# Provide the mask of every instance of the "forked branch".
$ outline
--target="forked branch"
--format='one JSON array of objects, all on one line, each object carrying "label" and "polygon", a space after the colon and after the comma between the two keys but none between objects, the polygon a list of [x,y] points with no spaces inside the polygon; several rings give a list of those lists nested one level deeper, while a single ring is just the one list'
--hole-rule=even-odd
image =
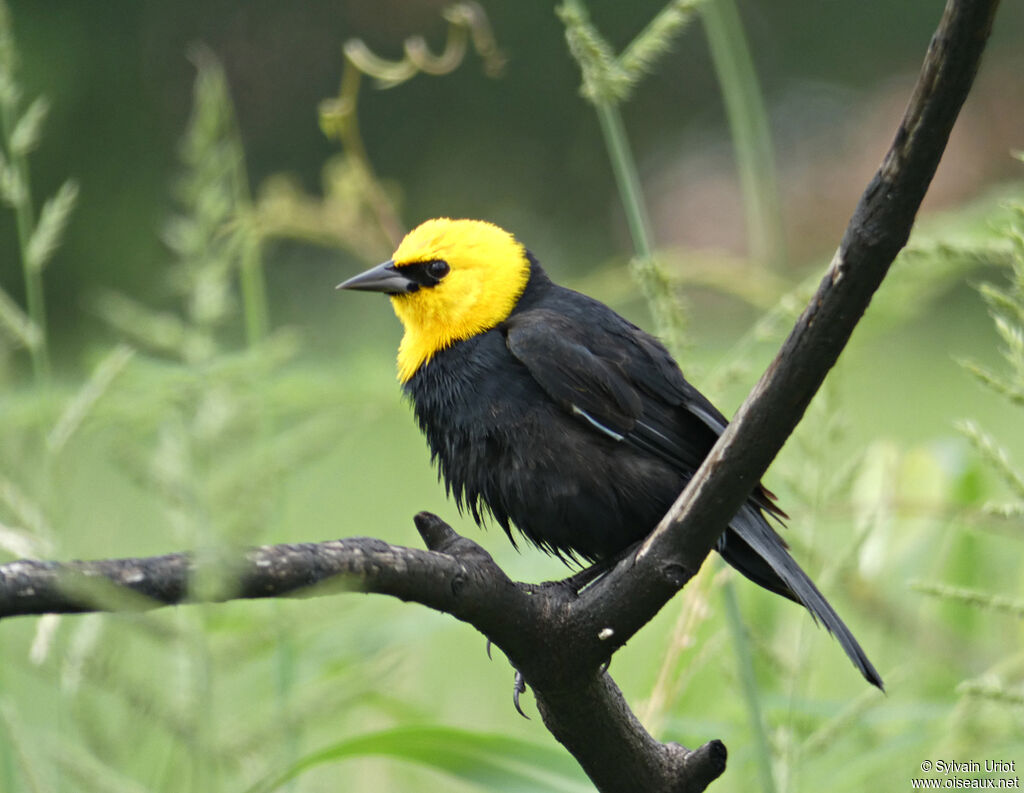
[{"label": "forked branch", "polygon": [[[0,617],[51,612],[74,612],[183,603],[200,590],[208,600],[326,593],[340,589],[387,594],[428,605],[472,624],[500,647],[532,686],[546,727],[570,750],[601,792],[691,793],[704,790],[725,768],[725,746],[714,740],[694,751],[656,741],[643,729],[602,665],[690,579],[787,439],[842,350],[909,233],[975,75],[999,0],[949,0],[930,46],[910,103],[887,156],[863,195],[821,285],[778,354],[692,481],[641,549],[580,594],[560,584],[533,586],[510,581],[484,550],[426,512],[415,519],[429,551],[394,546],[368,538],[254,548],[232,562],[198,561],[185,553],[151,558],[68,563],[21,561],[0,566]],[[205,565],[220,565],[224,583],[213,589],[191,585]]]}]

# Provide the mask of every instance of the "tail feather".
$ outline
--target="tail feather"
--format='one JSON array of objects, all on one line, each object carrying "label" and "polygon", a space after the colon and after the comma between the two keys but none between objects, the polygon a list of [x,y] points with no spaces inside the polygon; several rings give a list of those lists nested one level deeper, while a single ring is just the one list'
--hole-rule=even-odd
[{"label": "tail feather", "polygon": [[761,513],[748,504],[741,509],[720,542],[719,551],[729,564],[760,586],[802,604],[839,642],[848,656],[867,681],[884,690],[882,679],[851,632],[812,581],[787,551],[784,541],[769,525]]}]

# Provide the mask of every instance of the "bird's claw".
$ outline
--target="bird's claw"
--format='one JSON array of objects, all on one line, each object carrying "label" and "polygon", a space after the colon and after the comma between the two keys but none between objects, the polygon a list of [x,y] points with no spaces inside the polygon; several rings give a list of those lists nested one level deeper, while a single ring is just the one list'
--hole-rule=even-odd
[{"label": "bird's claw", "polygon": [[[524,718],[529,720],[529,718],[522,709],[519,699],[521,694],[526,691],[527,687],[524,677],[520,671],[515,670],[513,689],[513,703],[516,711]],[[488,658],[491,659],[491,649],[493,642],[488,638],[486,644],[486,650]]]},{"label": "bird's claw", "polygon": [[521,693],[525,692],[527,687],[524,676],[517,669],[515,672],[513,692],[513,701],[516,711],[525,719],[529,720],[529,716],[525,714],[520,705],[519,698]]}]

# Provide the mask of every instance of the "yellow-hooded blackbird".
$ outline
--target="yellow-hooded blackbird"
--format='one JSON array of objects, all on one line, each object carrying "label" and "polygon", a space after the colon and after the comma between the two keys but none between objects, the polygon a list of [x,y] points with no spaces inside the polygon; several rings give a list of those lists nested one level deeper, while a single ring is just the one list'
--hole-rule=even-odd
[{"label": "yellow-hooded blackbird", "polygon": [[[440,218],[424,222],[405,237],[390,260],[341,284],[339,288],[386,293],[405,329],[398,353],[398,375],[450,493],[479,522],[489,512],[513,540],[512,523],[530,542],[561,557],[607,560],[650,533],[726,427],[727,420],[685,377],[662,344],[597,300],[553,283],[535,258],[513,235],[485,221]],[[788,552],[786,543],[766,521],[765,513],[783,515],[760,485],[733,519],[716,548],[743,575],[767,589],[804,605],[837,639],[866,680],[881,688],[881,678],[845,624]]]}]

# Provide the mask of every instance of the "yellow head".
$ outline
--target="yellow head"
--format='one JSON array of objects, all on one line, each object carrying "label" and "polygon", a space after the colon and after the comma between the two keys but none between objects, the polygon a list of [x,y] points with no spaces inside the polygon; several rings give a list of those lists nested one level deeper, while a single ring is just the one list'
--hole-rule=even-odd
[{"label": "yellow head", "polygon": [[477,220],[439,218],[426,221],[406,235],[390,260],[341,284],[339,288],[361,289],[388,293],[405,332],[398,351],[398,378],[404,384],[435,354],[455,342],[469,338],[492,328],[508,317],[526,286],[530,270],[525,248],[510,234],[494,224]]}]

